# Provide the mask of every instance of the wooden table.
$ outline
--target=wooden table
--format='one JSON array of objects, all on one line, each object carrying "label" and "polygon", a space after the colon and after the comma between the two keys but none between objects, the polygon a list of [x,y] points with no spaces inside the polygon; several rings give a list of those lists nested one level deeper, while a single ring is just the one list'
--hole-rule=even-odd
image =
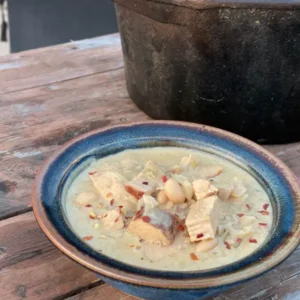
[{"label": "wooden table", "polygon": [[[98,279],[93,273],[76,264],[54,247],[41,231],[34,218],[31,206],[31,187],[37,170],[48,156],[60,145],[78,135],[103,126],[129,121],[144,120],[149,118],[131,102],[126,91],[120,42],[118,34],[87,40],[0,57],[0,228],[0,299],[5,300],[30,299],[28,300],[67,299],[71,300],[94,299],[101,300],[134,299],[112,288]],[[276,300],[281,299],[300,300],[300,248],[284,263],[266,275],[214,298],[214,300],[236,300],[265,299]],[[289,165],[296,174],[300,176],[300,143],[266,147]]]}]

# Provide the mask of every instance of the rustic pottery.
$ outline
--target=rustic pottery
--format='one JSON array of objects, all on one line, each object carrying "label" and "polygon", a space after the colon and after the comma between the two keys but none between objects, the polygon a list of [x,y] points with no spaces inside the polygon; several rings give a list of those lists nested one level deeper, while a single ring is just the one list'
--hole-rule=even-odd
[{"label": "rustic pottery", "polygon": [[[299,243],[300,229],[300,190],[296,177],[281,161],[258,145],[234,134],[218,129],[206,126],[189,123],[165,121],[150,121],[141,123],[125,124],[96,130],[75,139],[61,147],[44,165],[37,176],[33,190],[33,198],[32,202],[35,215],[39,224],[46,235],[60,250],[80,264],[96,272],[101,279],[126,293],[145,299],[186,300],[199,299],[219,293],[233,286],[258,276],[270,270],[282,262],[295,250]],[[86,167],[90,158],[100,158],[129,148],[168,146],[185,147],[205,151],[222,157],[241,167],[257,179],[269,195],[274,213],[273,226],[265,243],[252,254],[236,262],[217,268],[200,271],[184,272],[176,272],[153,270],[133,266],[111,258],[91,248],[71,230],[64,213],[64,194],[67,190],[70,183],[79,171]]]}]

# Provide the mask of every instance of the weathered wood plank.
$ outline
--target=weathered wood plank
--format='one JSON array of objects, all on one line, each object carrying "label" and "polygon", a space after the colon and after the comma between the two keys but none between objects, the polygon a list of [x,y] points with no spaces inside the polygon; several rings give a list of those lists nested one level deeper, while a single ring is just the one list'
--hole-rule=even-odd
[{"label": "weathered wood plank", "polygon": [[274,154],[279,158],[286,163],[289,168],[291,168],[294,173],[300,178],[300,159],[299,161],[300,155],[300,143],[291,143],[293,144],[272,145],[265,146],[265,148]]},{"label": "weathered wood plank", "polygon": [[23,299],[38,300],[42,299],[44,300],[51,299],[66,294],[75,289],[83,288],[95,281],[98,281],[97,277],[91,272],[78,265],[62,254],[44,235],[38,226],[34,218],[32,212],[15,217],[0,222],[0,300],[18,300]]},{"label": "weathered wood plank", "polygon": [[60,145],[78,135],[103,126],[129,121],[142,120],[147,119],[146,115],[137,109],[128,97],[125,86],[124,73],[123,68],[113,71],[93,75],[36,88],[2,95],[0,99],[1,116],[0,121],[0,161],[1,165],[0,176],[0,219],[17,214],[30,206],[31,187],[36,172],[46,158]]},{"label": "weathered wood plank", "polygon": [[[134,300],[138,299],[138,298],[131,296],[128,295],[122,292],[115,289],[107,284],[104,284],[82,292],[78,294],[68,298],[65,299],[68,300],[95,300],[93,299],[102,300]],[[223,300],[222,295],[214,297],[208,298],[205,300]]]},{"label": "weathered wood plank", "polygon": [[296,251],[283,263],[273,270],[263,276],[250,281],[242,285],[232,289],[222,294],[222,297],[227,300],[235,299],[244,300],[259,300],[259,294],[268,294],[271,288],[291,277],[298,276],[300,273],[299,263],[298,261],[300,257],[300,247],[298,247]]},{"label": "weathered wood plank", "polygon": [[[282,299],[291,295],[300,297],[299,287],[300,285],[300,270],[299,266],[300,248],[298,248],[296,252],[284,263],[274,270],[263,276],[235,288],[233,288],[222,294],[214,297],[209,298],[206,300],[230,300],[234,299],[243,300],[265,300],[269,299],[276,300]],[[88,290],[71,297],[67,298],[67,300],[91,300],[95,299],[100,300],[104,300],[108,299],[113,300],[132,300],[136,298],[127,295],[117,290],[106,284],[102,285]],[[290,300],[298,300],[299,298],[294,298]]]},{"label": "weathered wood plank", "polygon": [[267,290],[263,290],[263,291],[257,294],[257,298],[255,299],[268,300],[278,300],[282,299],[287,300],[299,300],[300,298],[300,289],[299,291],[300,283],[300,274],[297,275],[292,277],[285,280],[277,285],[271,287]]},{"label": "weathered wood plank", "polygon": [[90,289],[79,294],[65,299],[70,300],[95,300],[93,299],[102,300],[133,300],[138,299],[131,296],[125,294],[121,292],[106,284],[104,284],[92,289]]},{"label": "weathered wood plank", "polygon": [[0,57],[0,95],[3,94],[23,90],[54,83],[99,73],[123,67],[123,59],[121,53],[120,39],[118,34],[117,34],[65,44],[57,46],[38,49]]}]

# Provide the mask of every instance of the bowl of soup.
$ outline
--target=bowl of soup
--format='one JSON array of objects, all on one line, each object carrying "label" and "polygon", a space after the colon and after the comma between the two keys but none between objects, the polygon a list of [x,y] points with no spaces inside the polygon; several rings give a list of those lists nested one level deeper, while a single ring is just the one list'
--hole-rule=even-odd
[{"label": "bowl of soup", "polygon": [[145,299],[199,299],[214,295],[233,286],[259,276],[273,268],[286,259],[299,244],[300,224],[300,196],[297,178],[280,160],[258,145],[237,135],[216,128],[184,122],[150,121],[141,123],[125,124],[93,131],[73,140],[60,148],[45,164],[37,175],[33,191],[33,207],[37,221],[50,240],[64,253],[82,265],[97,273],[101,279],[128,294]]}]

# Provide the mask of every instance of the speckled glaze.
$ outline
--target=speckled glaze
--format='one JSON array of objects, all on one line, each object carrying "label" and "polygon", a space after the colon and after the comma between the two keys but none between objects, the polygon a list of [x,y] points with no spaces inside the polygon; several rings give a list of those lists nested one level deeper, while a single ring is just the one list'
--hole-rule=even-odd
[{"label": "speckled glaze", "polygon": [[[97,130],[73,140],[62,147],[48,160],[37,175],[33,191],[33,206],[35,215],[40,226],[51,241],[64,253],[82,265],[96,272],[103,280],[126,293],[145,299],[200,299],[214,295],[234,285],[241,283],[265,273],[276,266],[288,257],[299,244],[300,230],[300,192],[296,177],[281,161],[258,145],[234,134],[218,129],[206,126],[180,122],[158,121],[151,121],[140,123],[128,124]],[[63,212],[61,200],[62,194],[66,188],[65,182],[88,162],[88,158],[93,157],[99,158],[128,149],[154,146],[173,146],[191,148],[209,152],[227,159],[245,169],[261,183],[271,198],[274,214],[273,227],[268,238],[262,247],[244,259],[228,265],[213,269],[201,271],[183,272],[158,271],[135,267],[110,258],[92,249],[73,233],[69,227]]]}]

